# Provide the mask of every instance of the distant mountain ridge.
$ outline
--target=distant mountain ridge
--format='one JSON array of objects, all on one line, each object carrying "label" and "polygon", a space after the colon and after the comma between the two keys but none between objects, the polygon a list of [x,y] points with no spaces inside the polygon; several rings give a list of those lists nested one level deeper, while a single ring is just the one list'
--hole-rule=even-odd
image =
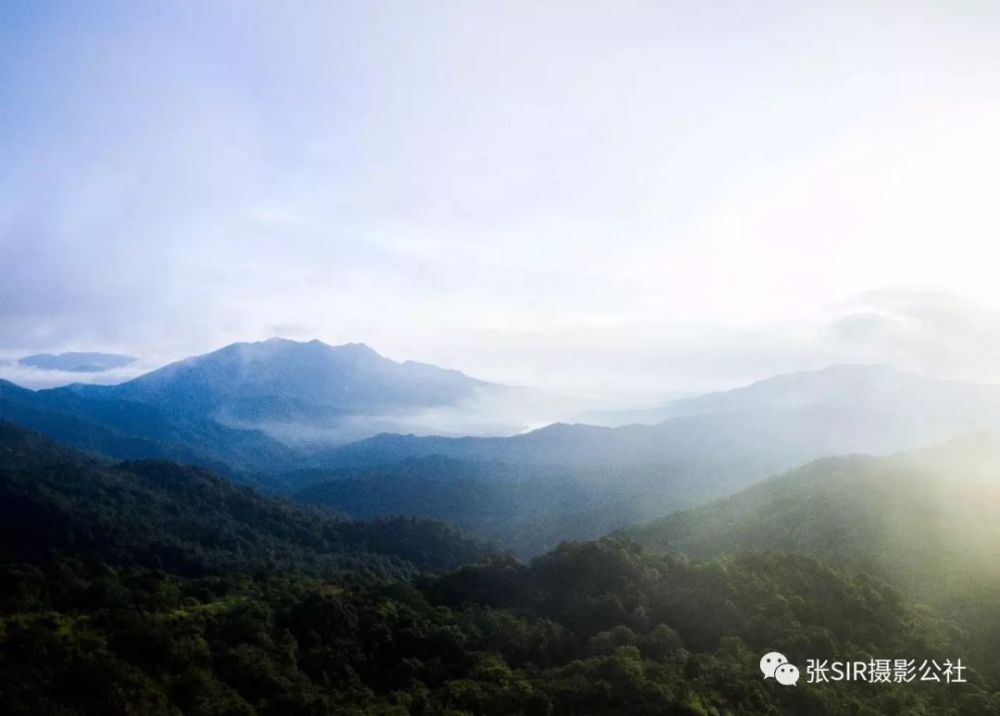
[{"label": "distant mountain ridge", "polygon": [[120,458],[169,457],[229,472],[228,466],[239,472],[282,471],[310,466],[310,446],[343,443],[388,429],[413,428],[446,414],[451,420],[461,420],[465,410],[482,399],[517,398],[519,389],[488,383],[455,371],[413,361],[390,361],[362,343],[331,347],[319,341],[303,342],[275,339],[257,343],[236,343],[207,354],[182,360],[118,385],[75,384],[61,388],[33,391],[0,381],[0,416],[39,430],[79,448]]},{"label": "distant mountain ridge", "polygon": [[[530,467],[549,466],[571,473],[603,474],[608,484],[618,475],[642,476],[618,485],[625,496],[614,517],[597,515],[602,506],[578,502],[597,523],[613,528],[670,508],[732,493],[756,481],[823,456],[854,453],[883,454],[930,444],[970,430],[1000,428],[1000,387],[958,383],[912,376],[883,366],[835,366],[821,371],[775,376],[736,390],[677,400],[665,407],[671,417],[654,425],[629,425],[616,428],[560,423],[507,437],[447,437],[431,434],[434,418],[446,412],[461,425],[467,405],[484,397],[516,395],[518,389],[477,380],[459,372],[419,363],[390,361],[363,344],[335,346],[275,339],[259,343],[240,343],[175,363],[116,386],[77,385],[35,392],[0,382],[0,415],[82,449],[119,458],[171,458],[252,479],[263,487],[292,494],[307,486],[270,478],[310,469],[326,470],[382,468],[406,476],[402,461],[439,456],[468,464],[499,463],[516,484],[532,478]],[[496,488],[477,480],[467,505]],[[400,498],[383,490],[377,504],[403,508]],[[425,420],[423,435],[410,434],[409,424]],[[425,505],[437,517],[444,501]],[[413,490],[412,480],[400,480],[399,490]]]},{"label": "distant mountain ridge", "polygon": [[241,424],[291,421],[320,423],[350,415],[395,413],[411,409],[448,405],[472,397],[477,390],[494,386],[457,372],[411,361],[400,363],[385,358],[360,342],[333,347],[316,340],[304,343],[277,338],[256,343],[234,343],[214,352],[181,360],[116,386],[73,386],[67,389],[92,398],[115,398],[156,405],[175,413],[209,416],[225,424]]},{"label": "distant mountain ridge", "polygon": [[904,372],[886,365],[845,364],[832,366],[819,370],[775,375],[732,390],[713,392],[671,401],[662,408],[663,418],[710,413],[756,410],[793,410],[819,404],[884,412],[887,405],[896,409],[915,410],[931,407],[937,412],[950,411],[958,413],[974,414],[985,409],[995,418],[1000,397],[1000,385],[972,383],[924,377]]},{"label": "distant mountain ridge", "polygon": [[[777,376],[740,389],[676,402],[675,416],[654,425],[633,425],[614,428],[558,423],[529,433],[503,438],[451,438],[385,434],[316,454],[314,461],[332,470],[349,469],[387,476],[376,481],[354,480],[349,484],[318,484],[299,493],[299,498],[363,516],[402,511],[408,504],[413,514],[443,516],[451,509],[450,519],[528,554],[564,539],[591,538],[593,526],[627,526],[679,508],[731,494],[759,481],[825,456],[852,454],[882,455],[935,443],[974,429],[1000,429],[1000,398],[997,387],[926,379],[879,366],[836,366],[823,371]],[[473,479],[451,487],[429,478],[423,491],[408,469],[408,461],[435,457],[473,464],[494,463],[506,465],[507,479],[498,484]],[[515,536],[485,519],[478,505],[486,503],[502,514],[512,504],[545,505],[543,519],[521,524]],[[545,478],[545,467],[561,466],[566,474],[562,481]]]},{"label": "distant mountain ridge", "polygon": [[459,459],[480,459],[531,464],[673,464],[705,461],[719,467],[735,464],[758,474],[787,469],[819,456],[858,452],[882,454],[933,443],[970,430],[1000,428],[1000,386],[962,383],[923,378],[882,366],[836,366],[820,371],[775,376],[738,389],[674,401],[664,408],[670,416],[655,425],[629,425],[613,428],[579,424],[555,424],[525,434],[504,438],[449,438],[402,435],[381,435],[330,451],[323,459],[332,465],[347,466],[438,454]]}]

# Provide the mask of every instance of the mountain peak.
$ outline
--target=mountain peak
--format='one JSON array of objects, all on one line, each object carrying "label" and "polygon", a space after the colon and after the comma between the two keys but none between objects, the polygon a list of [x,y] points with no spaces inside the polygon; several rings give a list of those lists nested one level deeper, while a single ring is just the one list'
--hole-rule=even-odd
[{"label": "mountain peak", "polygon": [[798,371],[778,374],[754,381],[746,387],[751,389],[755,386],[788,382],[797,382],[815,380],[846,380],[870,378],[874,379],[897,378],[918,378],[918,376],[902,371],[888,364],[863,364],[846,363],[844,364],[833,364],[819,369]]},{"label": "mountain peak", "polygon": [[258,342],[247,342],[230,344],[234,346],[243,346],[247,347],[260,346],[283,346],[292,349],[297,348],[323,348],[336,351],[373,354],[381,357],[379,353],[365,343],[361,342],[350,342],[337,345],[333,345],[316,338],[306,341],[302,341],[277,336]]},{"label": "mountain peak", "polygon": [[330,345],[317,340],[313,342],[331,349],[346,352],[362,355],[370,355],[382,358],[381,354],[363,342],[351,342],[335,346]]},{"label": "mountain peak", "polygon": [[904,371],[889,364],[879,363],[841,363],[829,365],[823,368],[811,371],[802,371],[802,374],[816,374],[820,375],[827,374],[838,374],[849,375],[864,374],[887,375],[909,375]]},{"label": "mountain peak", "polygon": [[940,401],[974,397],[994,386],[967,384],[925,377],[906,372],[886,364],[835,364],[821,369],[780,374],[765,378],[735,389],[679,399],[667,404],[664,416],[694,415],[710,412],[726,412],[768,409],[800,409],[816,406],[856,407],[860,403],[879,410],[899,406],[911,407],[915,402]]},{"label": "mountain peak", "polygon": [[275,337],[263,341],[234,343],[205,354],[181,360],[117,386],[91,389],[87,393],[152,405],[169,415],[207,418],[230,428],[261,430],[285,442],[334,441],[364,436],[397,424],[394,420],[436,409],[463,405],[489,385],[458,372],[427,364],[400,363],[384,357],[364,343],[355,342],[332,346],[319,340],[301,341]]}]

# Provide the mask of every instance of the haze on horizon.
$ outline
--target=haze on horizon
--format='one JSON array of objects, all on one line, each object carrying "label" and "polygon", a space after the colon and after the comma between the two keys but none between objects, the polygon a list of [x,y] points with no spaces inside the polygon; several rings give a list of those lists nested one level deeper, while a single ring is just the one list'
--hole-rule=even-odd
[{"label": "haze on horizon", "polygon": [[302,2],[280,8],[272,3],[3,3],[0,25],[0,359],[63,350],[125,352],[150,366],[240,341],[272,337],[367,343],[388,357],[432,362],[487,380],[597,396],[657,398],[672,391],[728,387],[768,375],[841,363],[885,363],[930,376],[1000,381],[1000,284],[996,279],[1000,225],[992,192],[1000,177],[1000,80],[999,5],[973,2],[478,3]]}]

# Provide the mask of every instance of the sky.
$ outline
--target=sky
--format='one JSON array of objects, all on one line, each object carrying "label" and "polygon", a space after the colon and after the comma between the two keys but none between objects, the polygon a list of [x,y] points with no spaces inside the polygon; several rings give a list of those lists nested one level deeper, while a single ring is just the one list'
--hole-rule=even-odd
[{"label": "sky", "polygon": [[[139,356],[138,370],[237,341],[282,337],[368,344],[389,358],[428,361],[487,379],[621,402],[651,402],[674,393],[729,387],[772,374],[842,363],[883,363],[937,377],[1000,382],[1000,216],[995,195],[1000,175],[1000,4],[992,2],[766,2],[471,2],[432,0],[389,2],[124,2],[0,1],[0,360],[42,351],[101,350]],[[6,364],[0,375],[31,385],[53,380]]]}]

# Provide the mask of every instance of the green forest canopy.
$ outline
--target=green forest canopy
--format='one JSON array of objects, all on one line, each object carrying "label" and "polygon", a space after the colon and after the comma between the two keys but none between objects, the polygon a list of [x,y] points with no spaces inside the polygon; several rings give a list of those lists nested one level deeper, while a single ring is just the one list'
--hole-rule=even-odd
[{"label": "green forest canopy", "polygon": [[[1000,622],[980,598],[950,615],[913,605],[892,585],[863,571],[789,553],[741,554],[693,561],[647,550],[624,538],[567,544],[524,564],[441,526],[419,521],[350,523],[310,513],[194,470],[160,462],[111,465],[90,460],[6,424],[0,430],[0,505],[4,506],[3,565],[0,571],[0,708],[10,714],[341,714],[636,714],[687,713],[1000,714],[995,642],[970,626]],[[758,672],[760,654],[778,648],[799,664],[807,658],[958,657],[969,665],[967,684],[837,684],[782,687]],[[24,537],[11,525],[34,530]]]}]

